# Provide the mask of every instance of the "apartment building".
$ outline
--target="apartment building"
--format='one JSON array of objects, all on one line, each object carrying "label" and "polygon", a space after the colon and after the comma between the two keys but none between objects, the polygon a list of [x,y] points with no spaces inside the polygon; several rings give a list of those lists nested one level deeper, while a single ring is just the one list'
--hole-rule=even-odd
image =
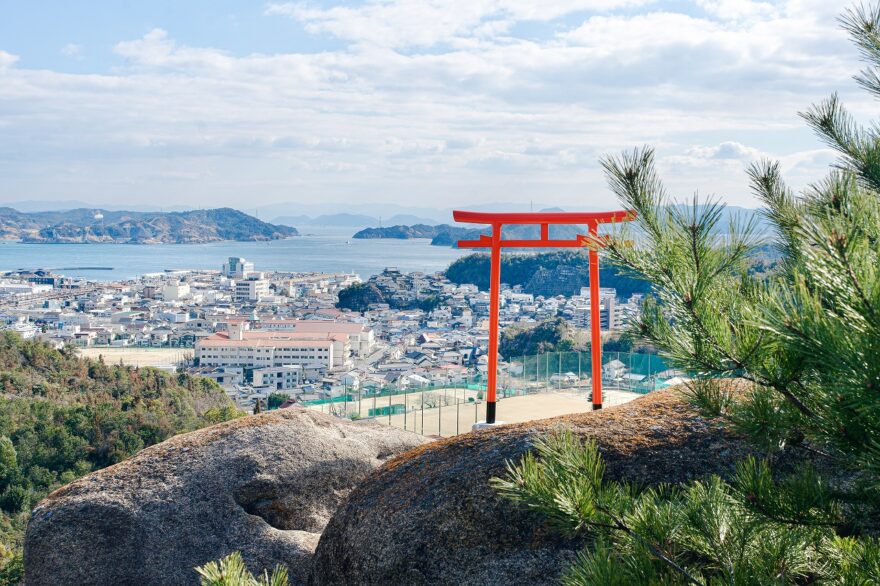
[{"label": "apartment building", "polygon": [[[612,288],[601,288],[599,304],[600,308],[600,329],[606,331],[618,330],[623,326],[624,316],[616,295],[616,290]],[[587,328],[591,327],[590,301],[589,289],[581,291],[581,296],[573,297],[572,301],[576,303],[573,313],[573,322],[576,327]]]},{"label": "apartment building", "polygon": [[234,300],[239,303],[257,302],[266,297],[270,294],[268,281],[262,278],[262,274],[257,273],[246,279],[235,281]]},{"label": "apartment building", "polygon": [[258,388],[263,387],[270,387],[276,390],[290,390],[294,389],[302,382],[303,376],[303,366],[296,364],[289,364],[284,366],[270,367],[253,370],[253,385]]}]

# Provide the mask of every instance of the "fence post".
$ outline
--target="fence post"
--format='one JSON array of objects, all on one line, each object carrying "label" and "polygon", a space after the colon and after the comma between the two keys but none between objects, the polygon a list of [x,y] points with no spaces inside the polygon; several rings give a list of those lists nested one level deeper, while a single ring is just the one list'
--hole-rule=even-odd
[{"label": "fence post", "polygon": [[558,376],[557,383],[557,391],[561,391],[562,364],[562,352],[557,353],[558,357],[558,367],[557,378]]},{"label": "fence post", "polygon": [[407,428],[407,418],[408,406],[407,395],[408,397],[406,386],[404,389],[404,430],[408,429]]},{"label": "fence post", "polygon": [[456,398],[456,437],[459,433],[459,429],[460,409],[460,404],[457,399],[457,396]]}]

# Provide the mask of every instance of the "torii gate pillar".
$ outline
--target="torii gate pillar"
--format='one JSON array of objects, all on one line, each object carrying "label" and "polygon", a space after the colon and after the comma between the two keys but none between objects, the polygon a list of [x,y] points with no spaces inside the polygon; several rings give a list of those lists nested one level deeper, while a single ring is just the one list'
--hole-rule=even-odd
[{"label": "torii gate pillar", "polygon": [[[454,221],[463,223],[488,224],[492,230],[491,236],[482,235],[478,240],[464,240],[457,242],[460,248],[490,248],[490,310],[486,423],[494,424],[496,420],[499,322],[501,273],[501,248],[575,248],[588,247],[589,270],[591,339],[591,370],[592,402],[594,411],[602,408],[602,379],[598,249],[605,241],[598,233],[598,224],[628,221],[636,217],[632,211],[621,211],[590,213],[567,212],[551,213],[488,213],[461,211],[453,211]],[[536,240],[502,240],[502,228],[504,224],[540,225],[542,238]],[[548,227],[552,224],[579,224],[587,226],[590,235],[579,235],[573,240],[550,240]]]}]

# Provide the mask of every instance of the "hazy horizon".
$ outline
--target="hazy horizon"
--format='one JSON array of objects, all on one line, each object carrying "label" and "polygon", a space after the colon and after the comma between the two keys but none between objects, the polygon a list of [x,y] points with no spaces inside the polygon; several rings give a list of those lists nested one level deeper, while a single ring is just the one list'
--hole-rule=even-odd
[{"label": "hazy horizon", "polygon": [[443,209],[497,204],[591,210],[617,205],[606,189],[598,162],[601,156],[645,144],[656,146],[660,170],[675,195],[715,194],[731,205],[754,207],[744,170],[751,161],[766,157],[780,160],[787,178],[796,189],[822,178],[834,157],[811,133],[797,114],[836,90],[860,119],[874,106],[851,79],[861,63],[835,19],[845,5],[817,0],[417,0],[338,2],[159,1],[133,6],[102,0],[86,4],[6,2],[0,37],[0,203],[77,201],[91,207],[170,209],[230,206],[266,219],[291,213],[314,215],[354,209]]}]

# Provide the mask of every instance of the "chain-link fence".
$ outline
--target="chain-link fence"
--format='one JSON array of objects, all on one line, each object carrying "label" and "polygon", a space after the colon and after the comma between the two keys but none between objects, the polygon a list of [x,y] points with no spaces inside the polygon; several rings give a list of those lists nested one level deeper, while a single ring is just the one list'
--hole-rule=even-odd
[{"label": "chain-link fence", "polygon": [[[449,436],[470,431],[474,423],[485,419],[485,366],[466,376],[449,377],[415,383],[412,378],[401,377],[402,384],[346,389],[338,396],[303,403],[307,407],[341,417],[353,419],[371,419],[424,435]],[[498,382],[499,418],[503,420],[506,415],[520,421],[589,410],[592,390],[591,373],[591,355],[587,352],[560,352],[526,356],[501,363]],[[611,405],[630,399],[632,393],[644,394],[665,386],[680,374],[668,368],[661,358],[652,354],[604,352],[602,361],[603,401]],[[550,393],[554,396],[533,396]]]},{"label": "chain-link fence", "polygon": [[[506,368],[502,373],[502,384],[506,389],[569,390],[591,389],[592,358],[589,352],[554,352],[515,358],[505,364]],[[602,357],[602,379],[603,389],[642,393],[646,393],[663,387],[667,381],[678,374],[670,369],[660,357],[654,354],[611,352],[603,352]]]}]

